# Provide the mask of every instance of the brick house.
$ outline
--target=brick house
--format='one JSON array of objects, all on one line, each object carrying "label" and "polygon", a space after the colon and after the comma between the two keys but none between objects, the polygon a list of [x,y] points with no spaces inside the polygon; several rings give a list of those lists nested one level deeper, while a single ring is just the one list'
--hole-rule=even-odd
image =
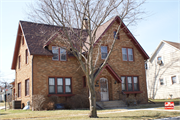
[{"label": "brick house", "polygon": [[[62,30],[62,28],[58,26],[48,25],[29,22],[24,21],[20,21],[19,24],[15,46],[14,54],[12,64],[12,69],[16,70],[15,87],[15,93],[17,97],[16,100],[22,100],[22,103],[26,104],[27,101],[32,101],[32,95],[39,94],[43,95],[48,98],[48,97],[53,95],[61,97],[59,103],[65,103],[67,99],[77,94],[82,94],[88,97],[88,90],[85,79],[84,74],[79,65],[75,57],[64,49],[56,46],[58,42],[58,38],[63,37],[59,34],[56,34],[57,31]],[[119,33],[118,38],[115,44],[114,49],[106,65],[99,75],[95,82],[95,86],[97,101],[109,101],[122,100],[124,95],[127,98],[133,98],[142,102],[143,103],[147,103],[147,94],[146,79],[144,63],[149,57],[132,34],[125,25],[124,22],[121,26],[125,28]],[[110,43],[114,37],[115,29],[119,23],[120,19],[117,15],[99,27],[96,36],[97,40],[95,41],[97,42],[101,41],[103,43],[101,47],[101,53],[98,64],[100,66],[107,52],[110,45],[106,43],[107,35]],[[83,32],[85,39],[88,37],[85,29]],[[73,29],[78,32],[80,29]],[[99,48],[95,46],[95,51]]]}]

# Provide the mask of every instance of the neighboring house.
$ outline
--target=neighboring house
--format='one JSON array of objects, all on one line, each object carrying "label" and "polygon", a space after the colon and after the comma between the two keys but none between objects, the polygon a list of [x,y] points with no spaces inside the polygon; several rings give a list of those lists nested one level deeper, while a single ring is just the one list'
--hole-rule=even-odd
[{"label": "neighboring house", "polygon": [[179,98],[180,98],[180,43],[177,43],[163,40],[159,45],[148,61],[146,66],[147,82],[148,96],[149,98],[160,99]]},{"label": "neighboring house", "polygon": [[3,101],[4,101],[3,98],[3,91],[4,87],[0,86],[0,102]]},{"label": "neighboring house", "polygon": [[[32,95],[39,94],[43,95],[47,98],[54,95],[60,97],[60,103],[65,103],[68,98],[77,94],[81,94],[88,97],[88,88],[87,88],[85,76],[78,63],[75,57],[64,49],[56,46],[58,42],[58,38],[60,38],[64,35],[56,33],[58,31],[62,31],[62,27],[58,26],[48,25],[29,22],[24,21],[20,21],[17,36],[12,64],[12,69],[16,71],[15,88],[16,100],[22,100],[22,103],[26,104],[27,101],[32,101]],[[124,27],[123,31],[120,32],[119,37],[115,44],[114,49],[106,65],[98,77],[95,82],[95,86],[97,101],[104,101],[123,100],[122,90],[126,98],[132,98],[143,103],[147,103],[147,91],[145,69],[144,65],[146,60],[149,58],[146,53],[135,38],[128,29],[123,22],[122,27]],[[116,16],[105,23],[101,25],[97,32],[97,38],[96,42],[100,41],[103,43],[101,47],[101,54],[99,55],[100,61],[98,64],[100,66],[105,57],[110,46],[107,42],[102,42],[108,39],[110,43],[114,38],[115,26],[119,26],[120,18]],[[83,33],[85,36],[85,41],[88,36],[85,29]],[[80,30],[74,28],[77,33]],[[94,49],[98,50],[97,49],[98,45],[96,45]]]},{"label": "neighboring house", "polygon": [[[7,88],[0,87],[0,101],[5,101],[5,97],[8,96],[12,95],[12,89],[13,85],[11,84],[9,84],[5,87]],[[6,92],[5,93],[5,91],[6,91]]]}]

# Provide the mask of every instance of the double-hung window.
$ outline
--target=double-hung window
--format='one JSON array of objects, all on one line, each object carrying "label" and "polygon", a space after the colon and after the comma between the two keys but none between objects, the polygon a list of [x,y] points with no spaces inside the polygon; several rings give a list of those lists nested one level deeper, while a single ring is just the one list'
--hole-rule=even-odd
[{"label": "double-hung window", "polygon": [[56,46],[52,46],[52,48],[53,58],[51,59],[55,60],[66,61],[67,59],[66,49],[60,48]]},{"label": "double-hung window", "polygon": [[160,79],[160,85],[164,85],[164,83],[163,79]]},{"label": "double-hung window", "polygon": [[21,83],[18,83],[18,97],[21,97]]},{"label": "double-hung window", "polygon": [[28,49],[26,49],[25,52],[25,63],[28,64]]},{"label": "double-hung window", "polygon": [[18,67],[20,70],[21,64],[21,56],[19,56],[18,59]]},{"label": "double-hung window", "polygon": [[52,48],[53,58],[51,59],[55,60],[59,60],[59,48],[55,46],[52,46]]},{"label": "double-hung window", "polygon": [[[119,32],[118,34],[116,29],[113,33],[114,33],[114,39],[116,36],[116,39],[119,39]],[[117,32],[117,36],[116,34]]]},{"label": "double-hung window", "polygon": [[52,77],[50,78],[49,79],[49,94],[70,94],[72,90],[71,89],[71,78],[67,78],[59,77],[55,78],[57,77]]},{"label": "double-hung window", "polygon": [[176,76],[172,76],[174,77],[171,77],[172,83],[173,84],[177,83],[176,78]]},{"label": "double-hung window", "polygon": [[66,50],[62,48],[60,48],[60,60],[62,61],[66,61]]},{"label": "double-hung window", "polygon": [[49,92],[50,94],[55,93],[55,78],[49,78]]},{"label": "double-hung window", "polygon": [[57,93],[63,93],[63,78],[57,78]]},{"label": "double-hung window", "polygon": [[106,59],[107,55],[107,46],[101,46],[101,59]]},{"label": "double-hung window", "polygon": [[29,79],[27,80],[25,80],[25,96],[29,95]]},{"label": "double-hung window", "polygon": [[122,90],[125,91],[126,89],[126,77],[121,77],[122,83]]},{"label": "double-hung window", "polygon": [[133,61],[133,49],[131,48],[122,48],[122,53],[123,61]]},{"label": "double-hung window", "polygon": [[139,86],[138,84],[139,80],[138,82],[138,77],[136,76],[123,76],[121,77],[122,83],[122,91],[139,91]]}]

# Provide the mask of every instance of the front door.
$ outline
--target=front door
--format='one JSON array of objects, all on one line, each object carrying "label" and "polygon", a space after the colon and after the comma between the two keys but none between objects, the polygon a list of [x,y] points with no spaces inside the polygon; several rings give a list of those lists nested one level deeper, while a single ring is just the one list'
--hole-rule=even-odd
[{"label": "front door", "polygon": [[101,101],[109,101],[109,97],[108,88],[108,80],[105,78],[100,78],[100,83],[101,97]]}]

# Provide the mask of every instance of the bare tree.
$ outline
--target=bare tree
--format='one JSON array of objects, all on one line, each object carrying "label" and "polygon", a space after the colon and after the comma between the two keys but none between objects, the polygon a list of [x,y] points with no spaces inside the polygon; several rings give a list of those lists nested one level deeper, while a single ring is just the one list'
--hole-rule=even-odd
[{"label": "bare tree", "polygon": [[[63,36],[58,40],[62,43],[56,46],[62,47],[62,44],[66,46],[66,50],[71,52],[77,59],[86,77],[87,82],[89,90],[90,115],[90,117],[97,117],[96,104],[96,98],[95,87],[94,83],[96,78],[106,63],[109,57],[113,50],[114,45],[116,41],[117,35],[123,28],[121,29],[122,21],[125,21],[128,25],[137,22],[137,20],[141,19],[141,15],[145,12],[139,8],[145,2],[143,1],[136,2],[136,0],[39,0],[35,5],[31,5],[30,8],[32,8],[29,13],[29,18],[34,21],[38,22],[49,23],[47,24],[62,26],[63,30],[57,33]],[[99,60],[100,51],[100,45],[101,47],[102,42],[96,43],[97,37],[96,37],[98,29],[103,23],[115,15],[117,15],[122,19],[117,27],[117,31],[113,41],[114,42],[110,43],[110,48],[106,58],[103,63],[99,66],[97,61]],[[85,26],[88,37],[85,36],[83,26]],[[95,43],[99,48],[99,49],[94,49]],[[80,32],[75,31],[74,28],[79,29]],[[72,39],[72,34],[76,39],[77,40]],[[87,19],[86,23],[82,20]]]}]

